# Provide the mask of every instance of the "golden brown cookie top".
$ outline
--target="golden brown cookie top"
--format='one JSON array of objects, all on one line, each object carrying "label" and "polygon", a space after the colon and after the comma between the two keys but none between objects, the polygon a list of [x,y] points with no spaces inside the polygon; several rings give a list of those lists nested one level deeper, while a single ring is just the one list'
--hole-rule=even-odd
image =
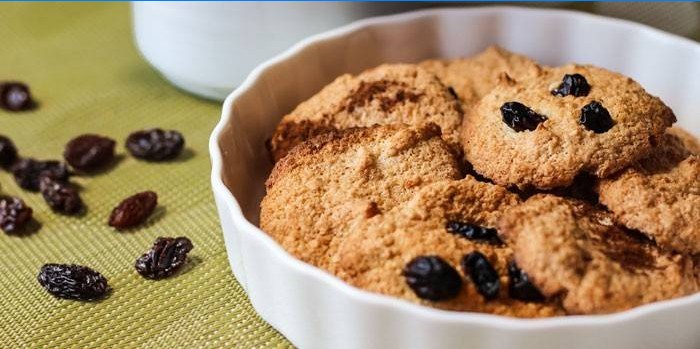
[{"label": "golden brown cookie top", "polygon": [[498,85],[482,100],[465,120],[462,135],[465,156],[477,172],[501,185],[547,189],[570,185],[578,173],[587,172],[601,178],[607,177],[649,154],[655,145],[659,143],[665,131],[676,120],[672,111],[656,97],[650,95],[638,84],[628,77],[593,66],[567,65],[561,67],[543,70],[536,77],[518,81],[504,75]]},{"label": "golden brown cookie top", "polygon": [[548,195],[535,195],[521,205],[507,210],[498,223],[500,233],[511,243],[516,261],[545,295],[562,297],[562,304],[569,314],[591,314],[608,313],[627,309],[644,304],[691,294],[698,290],[698,283],[693,271],[693,261],[683,255],[664,252],[641,235],[615,224],[612,215],[580,202]]},{"label": "golden brown cookie top", "polygon": [[[331,254],[329,267],[330,271],[352,285],[375,292],[399,297],[414,302],[444,309],[483,312],[512,316],[529,317],[551,316],[561,313],[561,309],[552,302],[515,299],[509,295],[510,282],[508,267],[511,257],[511,249],[501,242],[493,229],[503,210],[519,203],[518,197],[501,187],[477,181],[469,176],[463,180],[437,182],[423,188],[414,198],[404,205],[369,218],[359,219],[347,233],[340,236],[338,246]],[[409,262],[421,258],[440,258],[456,271],[462,281],[451,295],[439,300],[430,300],[433,284],[419,285],[428,289],[414,290],[408,283],[406,273]],[[489,296],[482,294],[470,273],[462,265],[464,257],[475,251],[480,252],[494,269],[501,286]],[[430,275],[419,275],[427,279],[416,282],[441,282]]]},{"label": "golden brown cookie top", "polygon": [[350,222],[358,215],[362,216],[377,211],[382,212],[410,199],[414,193],[429,183],[446,179],[456,179],[461,176],[456,160],[449,146],[442,140],[437,126],[429,124],[422,126],[409,127],[401,125],[379,126],[325,134],[312,139],[295,148],[292,152],[275,166],[267,182],[267,193],[262,202],[260,222],[261,228],[275,239],[288,251],[304,261],[319,265],[335,235],[345,230]]},{"label": "golden brown cookie top", "polygon": [[276,162],[280,159],[296,145],[308,138],[335,129],[340,130],[349,128],[393,124],[421,125],[432,122],[441,128],[444,139],[455,145],[459,142],[459,129],[462,119],[462,113],[457,98],[431,73],[415,65],[407,64],[385,64],[353,76],[348,74],[339,77],[305,102],[301,103],[290,113],[284,116],[270,140],[269,147]]}]

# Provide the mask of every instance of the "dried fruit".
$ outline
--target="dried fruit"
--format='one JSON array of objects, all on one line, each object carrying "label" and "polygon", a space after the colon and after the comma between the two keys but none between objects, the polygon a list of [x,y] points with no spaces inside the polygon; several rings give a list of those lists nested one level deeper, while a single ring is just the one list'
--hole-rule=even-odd
[{"label": "dried fruit", "polygon": [[587,129],[597,133],[604,133],[614,126],[614,123],[611,116],[606,108],[596,101],[592,101],[581,109],[581,113],[579,121]]},{"label": "dried fruit", "polygon": [[568,95],[572,95],[576,97],[580,97],[587,96],[590,91],[590,86],[584,76],[580,74],[565,74],[560,85],[555,89],[551,91],[551,95],[559,96],[563,97]]},{"label": "dried fruit", "polygon": [[126,141],[126,146],[128,150],[134,157],[150,161],[161,161],[173,159],[180,154],[184,146],[184,137],[178,131],[172,130],[164,130],[156,128],[154,129],[144,130],[135,132],[129,135]]},{"label": "dried fruit", "polygon": [[0,196],[0,229],[9,234],[16,233],[22,230],[31,219],[33,211],[20,198],[8,196]]},{"label": "dried fruit", "polygon": [[47,203],[54,211],[68,215],[80,213],[83,208],[83,203],[76,189],[66,182],[56,180],[47,176],[41,176],[40,181],[40,192]]},{"label": "dried fruit", "polygon": [[15,146],[11,140],[7,137],[0,135],[0,167],[7,168],[14,163],[17,158],[17,150]]},{"label": "dried fruit", "polygon": [[470,224],[465,222],[451,220],[446,223],[446,230],[451,233],[465,238],[471,240],[477,240],[495,244],[501,244],[502,242],[497,233],[497,230],[492,228],[488,228],[474,224]]},{"label": "dried fruit", "polygon": [[109,218],[109,225],[118,229],[125,229],[134,227],[143,223],[152,213],[157,205],[157,194],[152,191],[146,191],[144,192],[138,193],[123,200],[118,206],[114,208]]},{"label": "dried fruit", "polygon": [[538,289],[531,283],[527,274],[518,267],[515,261],[510,261],[508,265],[508,273],[510,281],[509,284],[509,296],[512,298],[524,301],[536,302],[540,302],[544,300],[544,297]]},{"label": "dried fruit", "polygon": [[150,250],[137,259],[135,263],[135,267],[138,273],[147,278],[152,279],[160,279],[171,276],[186,262],[188,253],[193,249],[193,244],[188,238],[184,237],[171,238],[163,237],[158,237]]},{"label": "dried fruit", "polygon": [[59,298],[79,300],[92,300],[104,297],[110,289],[107,279],[98,272],[90,268],[84,266],[69,264],[46,264],[42,266],[37,278],[39,283],[51,294]]},{"label": "dried fruit", "polygon": [[518,102],[505,102],[500,109],[503,122],[517,132],[521,132],[527,130],[532,131],[536,129],[539,124],[547,120],[546,117],[535,112],[526,106]]},{"label": "dried fruit", "polygon": [[485,256],[481,252],[475,251],[464,256],[461,261],[462,267],[466,273],[468,273],[475,284],[480,294],[488,300],[491,300],[497,298],[500,290],[500,279],[497,272]]},{"label": "dried fruit", "polygon": [[90,134],[86,134],[77,137],[68,142],[65,148],[64,154],[64,158],[72,167],[82,171],[91,171],[99,168],[111,162],[114,157],[114,150],[116,142],[109,138],[98,135]]},{"label": "dried fruit", "polygon": [[405,278],[407,284],[419,298],[436,301],[448,299],[455,297],[459,293],[462,284],[462,280],[458,272],[444,260],[437,256],[419,256],[410,261],[404,268],[402,274]]},{"label": "dried fruit", "polygon": [[36,106],[33,100],[28,86],[20,82],[4,82],[0,84],[0,108],[10,111],[23,111],[32,109]]},{"label": "dried fruit", "polygon": [[62,162],[50,160],[51,161],[42,161],[29,158],[18,160],[12,167],[12,171],[15,179],[19,186],[30,191],[38,191],[40,183],[40,176],[47,176],[53,179],[61,181],[65,181],[69,178],[70,174],[66,165]]}]

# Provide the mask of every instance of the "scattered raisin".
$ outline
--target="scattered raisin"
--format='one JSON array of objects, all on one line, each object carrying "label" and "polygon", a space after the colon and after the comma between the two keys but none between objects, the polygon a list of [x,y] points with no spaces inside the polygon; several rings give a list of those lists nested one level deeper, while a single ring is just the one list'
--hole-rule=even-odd
[{"label": "scattered raisin", "polygon": [[481,252],[475,251],[464,256],[461,261],[462,267],[476,285],[478,292],[488,300],[491,300],[497,298],[500,290],[500,279],[497,272],[485,256]]},{"label": "scattered raisin", "polygon": [[42,266],[37,278],[39,283],[51,294],[60,298],[78,300],[92,300],[101,298],[106,295],[110,289],[107,279],[98,272],[90,268],[84,266],[69,264],[46,264]]},{"label": "scattered raisin", "polygon": [[181,153],[185,142],[182,134],[174,130],[164,130],[157,128],[153,129],[145,130],[135,132],[129,135],[126,141],[126,146],[128,150],[134,157],[150,161],[161,161],[173,159]]},{"label": "scattered raisin", "polygon": [[109,218],[108,224],[120,230],[134,227],[143,223],[152,213],[157,205],[157,194],[152,191],[147,191],[138,193],[123,200],[118,206],[114,208]]},{"label": "scattered raisin", "polygon": [[458,272],[444,260],[437,256],[419,256],[410,261],[404,268],[402,273],[408,285],[419,298],[435,301],[443,300],[453,298],[459,293],[462,284],[462,280]]},{"label": "scattered raisin", "polygon": [[515,261],[510,261],[508,265],[508,273],[510,281],[509,284],[509,296],[512,298],[524,301],[536,302],[540,302],[544,300],[544,297],[538,289],[531,283],[527,274],[518,267]]},{"label": "scattered raisin", "polygon": [[77,137],[68,142],[64,151],[64,158],[66,162],[74,168],[83,171],[93,171],[111,162],[114,157],[114,150],[116,142],[109,138],[93,134],[86,134]]},{"label": "scattered raisin", "polygon": [[539,124],[547,120],[546,117],[535,112],[526,106],[518,102],[505,102],[500,109],[503,122],[517,132],[521,132],[527,130],[532,131],[536,129]]},{"label": "scattered raisin", "polygon": [[10,111],[24,111],[32,109],[35,107],[35,103],[32,98],[29,88],[26,84],[19,82],[5,82],[0,84],[0,108]]},{"label": "scattered raisin", "polygon": [[551,91],[552,95],[564,97],[564,96],[571,95],[576,97],[580,97],[587,96],[590,91],[590,86],[587,81],[585,77],[580,74],[565,74],[560,85],[555,89]]},{"label": "scattered raisin", "polygon": [[484,227],[475,224],[471,224],[464,222],[451,220],[446,223],[446,230],[451,233],[470,240],[477,240],[495,244],[501,244],[502,242],[497,233],[496,229]]},{"label": "scattered raisin", "polygon": [[18,160],[12,167],[12,171],[15,179],[19,186],[30,191],[38,191],[40,183],[40,176],[47,176],[56,180],[65,181],[69,178],[70,174],[66,165],[62,162],[50,160],[48,161],[42,161],[29,158]]},{"label": "scattered raisin", "polygon": [[604,133],[613,127],[614,123],[607,109],[598,102],[594,101],[586,105],[581,109],[581,113],[579,121],[587,129],[597,133]]},{"label": "scattered raisin", "polygon": [[17,158],[17,150],[13,142],[7,137],[0,135],[0,167],[7,168],[13,164]]},{"label": "scattered raisin", "polygon": [[80,213],[83,208],[83,203],[76,189],[67,182],[56,180],[48,176],[41,176],[40,181],[40,191],[47,204],[51,207],[51,209],[57,212],[69,215]]},{"label": "scattered raisin", "polygon": [[151,249],[136,260],[135,267],[138,273],[147,278],[152,279],[161,279],[172,275],[187,261],[187,255],[193,248],[193,244],[188,238],[184,237],[171,238],[165,237],[158,237],[155,241]]},{"label": "scattered raisin", "polygon": [[8,196],[0,196],[0,229],[9,234],[16,233],[22,230],[25,225],[31,220],[33,211],[20,198]]}]

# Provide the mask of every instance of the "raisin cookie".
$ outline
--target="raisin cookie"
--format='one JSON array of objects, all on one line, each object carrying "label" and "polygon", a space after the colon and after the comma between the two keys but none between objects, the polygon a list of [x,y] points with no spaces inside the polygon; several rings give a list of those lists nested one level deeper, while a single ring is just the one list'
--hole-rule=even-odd
[{"label": "raisin cookie", "polygon": [[261,204],[260,226],[289,252],[305,262],[317,265],[326,258],[326,252],[335,235],[346,230],[349,223],[358,215],[371,215],[388,210],[407,200],[422,187],[432,182],[445,179],[456,179],[461,176],[456,159],[447,143],[441,139],[439,127],[433,124],[420,126],[386,125],[327,133],[309,140],[295,148],[275,166],[266,183],[267,193]]},{"label": "raisin cookie", "polygon": [[267,145],[275,161],[279,160],[296,145],[311,137],[336,129],[340,130],[348,128],[402,123],[412,125],[420,125],[431,122],[441,127],[444,139],[453,144],[457,145],[459,141],[459,130],[462,120],[462,113],[458,100],[433,74],[415,65],[405,64],[386,64],[366,71],[356,76],[342,75],[311,98],[297,106],[291,113],[283,117]]},{"label": "raisin cookie", "polygon": [[562,313],[560,307],[544,299],[515,264],[511,264],[511,249],[500,241],[494,227],[503,210],[519,203],[519,198],[502,187],[480,182],[469,176],[462,180],[437,182],[425,187],[409,202],[388,212],[362,219],[351,227],[348,234],[340,235],[337,248],[331,255],[329,270],[350,284],[370,291],[398,297],[414,302],[443,309],[482,312],[521,317],[543,317]]},{"label": "raisin cookie", "polygon": [[517,264],[530,276],[532,281],[544,295],[561,297],[563,306],[569,314],[596,314],[620,311],[644,304],[691,294],[698,290],[698,283],[693,271],[693,262],[689,256],[664,252],[642,235],[625,229],[615,224],[611,215],[581,202],[548,195],[536,195],[520,205],[507,210],[498,223],[499,233],[511,244]]},{"label": "raisin cookie", "polygon": [[501,185],[528,188],[548,189],[570,185],[578,174],[586,172],[600,178],[608,177],[645,156],[660,142],[666,129],[676,120],[672,111],[658,98],[650,95],[637,83],[625,76],[592,66],[568,65],[557,68],[544,69],[534,78],[517,81],[503,74],[498,85],[479,102],[463,123],[462,142],[466,158],[478,173]]},{"label": "raisin cookie", "polygon": [[[669,250],[695,254],[700,252],[700,157],[691,151],[697,144],[692,136],[677,128],[669,130],[661,145],[648,157],[622,172],[618,176],[600,181],[598,187],[600,202],[613,212],[617,219],[627,227],[638,230],[654,240],[661,247]],[[683,139],[675,135],[680,134]]]},{"label": "raisin cookie", "polygon": [[541,68],[537,63],[528,57],[511,52],[497,46],[492,46],[473,57],[450,60],[430,60],[422,62],[420,66],[433,73],[446,85],[454,89],[465,107],[465,111],[475,104],[492,89],[496,86],[498,75],[505,73],[517,80],[533,77],[538,74]]}]

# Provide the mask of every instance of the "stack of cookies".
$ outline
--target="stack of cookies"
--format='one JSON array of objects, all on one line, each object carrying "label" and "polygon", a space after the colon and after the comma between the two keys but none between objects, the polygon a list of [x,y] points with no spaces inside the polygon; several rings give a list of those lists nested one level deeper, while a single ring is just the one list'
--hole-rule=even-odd
[{"label": "stack of cookies", "polygon": [[677,120],[670,108],[628,77],[589,65],[542,66],[526,57],[493,46],[474,57],[452,60],[431,60],[416,64],[385,64],[355,76],[343,75],[283,117],[267,145],[276,164],[266,184],[267,193],[261,204],[260,227],[296,257],[325,270],[359,288],[442,309],[481,312],[519,317],[612,313],[652,302],[693,294],[700,289],[700,143],[692,134],[671,125]]}]

